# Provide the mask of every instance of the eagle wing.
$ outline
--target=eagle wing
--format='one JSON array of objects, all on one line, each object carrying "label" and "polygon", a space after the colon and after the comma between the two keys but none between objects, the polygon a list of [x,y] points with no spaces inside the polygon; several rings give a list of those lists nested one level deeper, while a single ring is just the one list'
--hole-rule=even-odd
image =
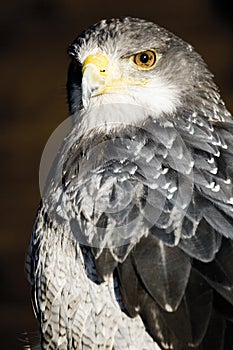
[{"label": "eagle wing", "polygon": [[[205,114],[183,111],[172,120],[148,118],[142,125],[127,129],[117,130],[110,135],[99,132],[74,145],[64,166],[63,177],[64,192],[73,212],[70,228],[77,240],[90,249],[99,279],[104,280],[113,273],[120,286],[120,293],[126,313],[132,317],[140,315],[148,332],[164,349],[176,345],[177,349],[204,348],[219,349],[230,326],[232,312],[228,312],[230,316],[225,314],[226,305],[231,311],[233,300],[233,277],[232,273],[233,251],[233,225],[232,166],[231,162],[233,149],[232,122],[230,116],[223,121],[208,121]],[[217,329],[220,335],[217,342],[211,338]]]}]

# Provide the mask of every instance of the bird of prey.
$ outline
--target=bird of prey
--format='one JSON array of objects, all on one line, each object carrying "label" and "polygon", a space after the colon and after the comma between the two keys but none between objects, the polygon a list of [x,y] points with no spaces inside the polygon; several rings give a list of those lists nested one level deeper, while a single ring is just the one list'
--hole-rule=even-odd
[{"label": "bird of prey", "polygon": [[71,58],[68,74],[67,90],[72,126],[61,147],[55,160],[43,194],[32,236],[27,267],[32,288],[33,305],[40,327],[42,349],[135,350],[169,349],[180,350],[229,350],[233,348],[233,176],[233,118],[226,108],[206,64],[190,45],[168,31],[146,20],[125,17],[101,21],[80,34],[69,47],[68,52]]}]

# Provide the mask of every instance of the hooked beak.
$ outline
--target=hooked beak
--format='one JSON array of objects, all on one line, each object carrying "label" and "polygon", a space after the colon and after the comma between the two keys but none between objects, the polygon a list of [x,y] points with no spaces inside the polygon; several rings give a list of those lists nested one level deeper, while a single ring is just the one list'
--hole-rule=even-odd
[{"label": "hooked beak", "polygon": [[97,53],[87,57],[83,64],[82,73],[83,73],[82,84],[82,101],[84,109],[87,109],[89,105],[91,97],[101,94],[106,86],[106,81],[108,74],[108,59],[105,55],[101,53]]},{"label": "hooked beak", "polygon": [[85,60],[83,64],[82,71],[83,75],[82,80],[82,102],[84,109],[87,109],[90,103],[91,97],[107,93],[121,93],[127,91],[132,86],[144,86],[148,84],[151,80],[137,81],[132,79],[128,79],[121,75],[116,66],[114,66],[112,62],[110,64],[107,56],[102,53],[97,53],[88,56]]}]

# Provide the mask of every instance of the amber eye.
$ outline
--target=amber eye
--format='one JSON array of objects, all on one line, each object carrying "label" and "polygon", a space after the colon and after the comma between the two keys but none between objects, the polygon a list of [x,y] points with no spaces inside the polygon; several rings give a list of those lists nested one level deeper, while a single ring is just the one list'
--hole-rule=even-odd
[{"label": "amber eye", "polygon": [[155,65],[157,57],[155,52],[151,50],[147,50],[142,52],[141,52],[134,55],[132,57],[133,62],[140,68],[143,69],[149,69],[151,68]]}]

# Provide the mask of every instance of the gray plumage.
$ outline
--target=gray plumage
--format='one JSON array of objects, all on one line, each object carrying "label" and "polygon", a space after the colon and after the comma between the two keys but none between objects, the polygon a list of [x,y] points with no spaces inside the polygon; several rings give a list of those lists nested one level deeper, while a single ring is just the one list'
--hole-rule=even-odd
[{"label": "gray plumage", "polygon": [[[68,74],[68,100],[73,122],[72,128],[62,145],[47,183],[33,232],[28,263],[29,278],[32,285],[34,309],[40,324],[42,349],[140,349],[211,350],[230,349],[232,345],[233,293],[233,203],[232,178],[233,128],[232,117],[225,107],[205,63],[190,45],[155,24],[139,19],[124,18],[102,21],[86,30],[73,42],[68,51],[72,58]],[[96,84],[107,93],[90,84],[90,76],[84,70],[87,57],[100,53],[109,58],[109,72],[114,67],[114,79],[118,81],[117,89],[114,84],[108,92],[104,68]],[[146,50],[156,50],[157,64],[152,69],[139,69],[130,61],[130,57]]]}]

